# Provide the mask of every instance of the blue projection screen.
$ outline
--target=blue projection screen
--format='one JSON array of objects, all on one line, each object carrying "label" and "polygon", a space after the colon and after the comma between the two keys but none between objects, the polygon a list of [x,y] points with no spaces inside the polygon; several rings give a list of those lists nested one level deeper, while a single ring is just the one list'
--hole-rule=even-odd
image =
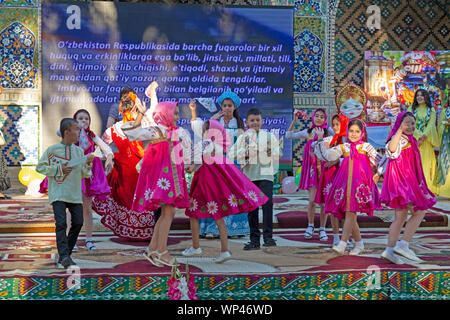
[{"label": "blue projection screen", "polygon": [[[159,101],[172,100],[180,103],[180,126],[190,129],[190,110],[188,105],[192,98],[217,98],[224,90],[231,90],[237,93],[242,101],[239,112],[244,121],[248,109],[257,107],[261,110],[264,121],[263,127],[282,137],[292,120],[293,92],[292,86],[293,72],[293,8],[263,8],[235,7],[229,8],[194,5],[174,5],[143,3],[96,2],[86,4],[42,4],[43,100],[42,118],[43,128],[43,149],[56,142],[58,138],[55,133],[62,117],[72,117],[76,109],[85,108],[91,113],[92,120],[91,129],[100,136],[106,128],[107,117],[111,106],[118,103],[119,93],[124,86],[131,86],[148,105],[150,100],[143,94],[145,89],[154,79],[160,84],[157,92]],[[285,141],[280,165],[289,168],[292,164],[292,142]],[[205,108],[197,102],[198,115],[204,119],[209,118],[221,108],[216,102],[217,111]]]}]

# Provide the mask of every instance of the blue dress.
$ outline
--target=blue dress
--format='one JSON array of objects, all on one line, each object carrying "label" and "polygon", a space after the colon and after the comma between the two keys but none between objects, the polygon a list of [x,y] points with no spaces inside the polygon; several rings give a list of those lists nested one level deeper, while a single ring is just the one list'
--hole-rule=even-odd
[{"label": "blue dress", "polygon": [[[248,220],[248,213],[243,213],[241,214],[233,215],[222,218],[227,226],[228,236],[244,236],[249,234],[250,230]],[[200,232],[198,233],[201,235],[211,234],[215,236],[219,236],[219,231],[217,226],[212,217],[207,219],[199,219]],[[238,130],[237,121],[234,117],[227,126],[224,124],[223,117],[218,120],[224,127],[227,131],[233,144],[237,141],[237,132]],[[235,162],[238,167],[240,166]]]}]

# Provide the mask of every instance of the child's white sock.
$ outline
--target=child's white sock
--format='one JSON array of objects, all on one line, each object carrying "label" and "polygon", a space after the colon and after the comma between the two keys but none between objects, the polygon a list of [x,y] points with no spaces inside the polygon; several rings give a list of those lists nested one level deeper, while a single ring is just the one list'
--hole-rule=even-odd
[{"label": "child's white sock", "polygon": [[402,240],[400,240],[397,244],[400,248],[405,249],[409,249],[409,242]]},{"label": "child's white sock", "polygon": [[360,248],[364,248],[364,244],[362,238],[360,241],[356,242],[355,243],[355,248],[356,246]]}]

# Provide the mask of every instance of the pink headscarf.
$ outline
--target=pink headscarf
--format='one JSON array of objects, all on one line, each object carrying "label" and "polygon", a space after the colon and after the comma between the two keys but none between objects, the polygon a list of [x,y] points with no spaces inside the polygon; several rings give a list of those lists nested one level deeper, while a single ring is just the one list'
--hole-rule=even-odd
[{"label": "pink headscarf", "polygon": [[[347,140],[349,144],[350,142],[350,154],[351,160],[355,155],[357,156],[358,154],[358,150],[357,152],[356,146],[364,142],[364,136],[366,131],[365,127],[366,127],[364,122],[362,120],[358,119],[353,119],[349,121],[347,128]],[[352,122],[352,126],[354,121],[356,121],[360,122],[362,126],[362,130],[361,135],[358,141],[354,142],[351,142],[349,138],[349,129]]]},{"label": "pink headscarf", "polygon": [[[224,155],[227,151],[231,143],[230,137],[227,131],[219,121],[211,119],[209,119],[209,129],[207,132],[207,139],[211,139],[214,143],[220,145],[223,149],[223,150]],[[213,129],[215,130],[210,130]]]},{"label": "pink headscarf", "polygon": [[166,101],[164,102],[160,102],[156,105],[152,115],[155,122],[156,123],[168,128],[167,134],[167,138],[173,141],[179,140],[177,135],[178,127],[173,124],[174,114],[175,109],[179,104],[175,102]]},{"label": "pink headscarf", "polygon": [[[400,127],[402,123],[405,116],[410,115],[408,116],[412,116],[414,115],[410,112],[406,111],[400,113],[397,117],[393,127],[386,141],[386,143],[394,136]],[[412,135],[408,135],[404,133],[402,133],[406,136],[407,136],[412,146],[415,150],[418,150],[418,146],[416,138]]]},{"label": "pink headscarf", "polygon": [[[327,129],[329,127],[328,122],[328,116],[326,110],[323,108],[318,108],[312,113],[311,122],[312,120],[312,125],[311,129],[318,127],[318,128]],[[321,111],[323,112],[325,116],[325,120],[323,124],[320,126],[315,125],[314,122],[314,117],[316,113],[316,112]]]}]

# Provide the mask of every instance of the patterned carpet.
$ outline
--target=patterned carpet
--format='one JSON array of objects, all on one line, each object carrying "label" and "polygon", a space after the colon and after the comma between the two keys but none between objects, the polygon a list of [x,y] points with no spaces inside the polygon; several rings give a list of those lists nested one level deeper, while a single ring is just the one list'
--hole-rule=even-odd
[{"label": "patterned carpet", "polygon": [[[257,300],[325,300],[450,299],[450,236],[448,224],[449,200],[440,199],[423,224],[411,243],[411,248],[424,260],[421,264],[405,260],[405,264],[395,265],[379,258],[387,242],[387,227],[393,215],[388,210],[375,213],[376,220],[370,221],[361,216],[360,221],[366,251],[359,256],[339,256],[331,250],[332,237],[326,242],[319,241],[317,232],[310,241],[303,237],[307,194],[300,192],[293,195],[275,195],[274,200],[274,239],[278,242],[276,247],[263,247],[256,251],[243,251],[243,245],[249,241],[248,237],[228,240],[233,259],[219,265],[213,261],[219,252],[220,241],[201,239],[203,254],[199,257],[187,258],[180,255],[183,250],[191,245],[190,232],[187,228],[187,221],[182,211],[177,211],[175,222],[169,236],[169,250],[180,264],[180,272],[185,273],[187,263],[198,288],[197,296],[202,300],[244,299]],[[80,269],[80,282],[74,287],[67,282],[74,273],[55,267],[56,248],[52,210],[46,198],[36,199],[10,192],[14,199],[0,201],[0,299],[9,300],[147,300],[167,300],[167,282],[171,271],[169,267],[159,268],[153,266],[141,256],[148,242],[135,242],[119,239],[99,223],[99,215],[94,214],[94,241],[99,250],[92,253],[85,248],[83,230],[78,242],[79,250],[73,253],[73,257]]]},{"label": "patterned carpet", "polygon": [[[408,260],[404,265],[394,265],[380,258],[386,243],[387,231],[362,231],[366,249],[361,256],[339,256],[331,250],[331,239],[327,244],[316,240],[305,240],[301,230],[278,229],[274,235],[278,246],[254,251],[243,251],[242,246],[249,238],[233,239],[228,242],[233,259],[221,264],[216,264],[212,261],[219,253],[219,240],[201,240],[202,257],[186,258],[181,255],[181,251],[190,245],[190,233],[182,230],[170,231],[169,250],[179,260],[181,272],[185,273],[185,264],[188,263],[191,275],[195,276],[200,299],[305,299],[382,299],[449,299],[450,287],[450,235],[448,230],[420,231],[413,240],[410,247],[425,261],[419,264]],[[166,299],[167,281],[170,274],[170,267],[156,268],[141,256],[148,243],[124,241],[107,233],[96,232],[94,239],[99,251],[90,252],[84,248],[83,238],[78,243],[80,249],[72,255],[80,269],[81,281],[78,288],[68,288],[67,281],[71,273],[55,267],[56,246],[54,234],[0,234],[0,299],[31,299],[35,300],[76,299]]]},{"label": "patterned carpet", "polygon": [[[9,200],[0,200],[0,233],[21,232],[54,232],[54,221],[52,208],[48,202],[47,197],[37,199],[22,195],[13,195],[13,199]],[[274,228],[307,228],[307,206],[308,202],[306,192],[300,191],[294,194],[284,195],[274,195]],[[450,213],[450,201],[441,199],[436,206],[429,211],[420,227],[447,227]],[[393,210],[386,209],[381,211],[376,211],[373,217],[368,217],[365,215],[359,215],[358,220],[361,228],[388,228],[390,224],[393,220],[394,214]],[[183,210],[177,210],[172,227],[173,230],[189,230],[189,220],[185,215]],[[100,222],[100,216],[94,213],[94,231],[109,231]],[[317,206],[315,221],[317,226],[319,223],[319,209]],[[262,210],[260,210],[260,222],[262,222]],[[328,219],[327,227],[330,228],[330,219]]]}]

